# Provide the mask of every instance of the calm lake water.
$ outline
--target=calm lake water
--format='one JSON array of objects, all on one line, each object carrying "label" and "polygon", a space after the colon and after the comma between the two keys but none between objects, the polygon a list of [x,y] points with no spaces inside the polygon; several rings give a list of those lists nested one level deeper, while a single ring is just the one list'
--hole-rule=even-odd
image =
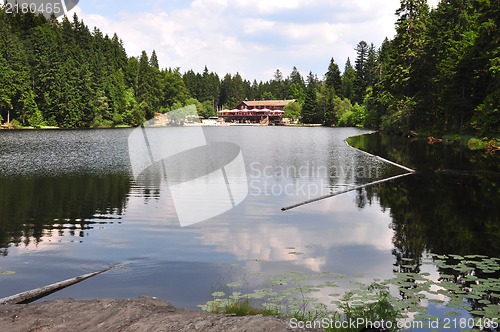
[{"label": "calm lake water", "polygon": [[[206,127],[202,130],[208,143],[229,143],[240,148],[245,168],[248,193],[242,202],[226,212],[188,227],[180,227],[180,212],[172,186],[183,182],[171,176],[169,182],[157,177],[135,178],[132,173],[129,139],[132,129],[100,130],[0,131],[0,293],[3,297],[93,271],[118,263],[122,266],[45,298],[68,297],[83,299],[102,297],[126,298],[148,295],[165,299],[178,306],[195,307],[211,299],[211,294],[229,282],[244,279],[247,289],[263,287],[263,277],[290,272],[316,274],[327,271],[352,277],[361,282],[392,278],[394,271],[403,271],[407,259],[418,260],[429,253],[446,254],[500,256],[500,202],[498,157],[468,151],[462,146],[433,144],[369,134],[349,142],[370,152],[417,170],[417,174],[298,207],[285,212],[280,209],[308,200],[407,172],[350,147],[343,140],[368,131],[350,128],[232,127]],[[186,206],[198,212],[218,194],[193,192],[183,199],[200,202]],[[416,270],[438,275],[436,267],[423,265]],[[184,135],[192,131],[194,136],[201,128],[176,128]],[[213,166],[202,164],[197,169],[207,167],[205,174],[211,173]],[[183,168],[175,172],[183,179]],[[222,159],[225,152],[219,148]]]}]

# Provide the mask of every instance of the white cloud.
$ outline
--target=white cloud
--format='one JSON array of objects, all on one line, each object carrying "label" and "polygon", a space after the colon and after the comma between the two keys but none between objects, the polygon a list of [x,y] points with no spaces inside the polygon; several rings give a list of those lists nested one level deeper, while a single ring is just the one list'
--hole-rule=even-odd
[{"label": "white cloud", "polygon": [[296,9],[308,1],[292,0],[235,0],[231,3],[250,13],[254,12],[266,14],[284,10]]},{"label": "white cloud", "polygon": [[[318,232],[316,228],[309,228],[303,225],[286,224],[281,227],[265,222],[266,216],[275,214],[275,208],[267,211],[265,207],[260,209],[258,218],[260,223],[256,226],[252,224],[248,228],[243,225],[239,225],[233,229],[230,224],[227,228],[220,228],[216,232],[208,231],[205,227],[212,227],[206,224],[201,224],[200,240],[206,245],[216,246],[218,251],[231,253],[240,260],[246,260],[256,258],[263,261],[280,262],[285,262],[308,269],[314,272],[318,272],[333,268],[337,270],[341,269],[340,261],[331,260],[330,254],[337,249],[346,248],[353,246],[367,246],[373,251],[378,251],[388,265],[381,266],[379,261],[375,260],[365,263],[362,269],[372,278],[380,277],[387,278],[391,276],[383,275],[394,259],[391,252],[393,248],[392,239],[395,233],[387,225],[387,214],[380,211],[378,206],[366,206],[362,213],[352,216],[352,195],[343,195],[303,207],[298,213],[304,213],[304,221],[312,210],[324,224],[325,232]],[[244,212],[249,220],[256,212],[249,210]],[[318,215],[318,211],[323,211],[323,215]],[[295,255],[296,251],[304,254]]]},{"label": "white cloud", "polygon": [[81,2],[77,13],[90,26],[96,26],[111,36],[115,31],[122,39],[129,55],[138,56],[143,49],[149,53],[156,50],[162,67],[181,67],[181,71],[193,70],[202,71],[205,66],[221,75],[239,72],[246,79],[268,80],[272,78],[272,73],[279,67],[287,76],[296,65],[304,76],[311,70],[321,78],[327,69],[330,58],[334,58],[342,69],[347,57],[354,58],[356,44],[362,40],[379,45],[386,36],[392,37],[394,33],[395,11],[399,5],[398,0],[252,0],[195,0],[180,7],[159,9],[158,5],[154,6],[146,1],[141,3],[142,14],[122,5],[115,5],[121,10],[116,13],[99,13],[99,8],[91,6],[92,2]]}]

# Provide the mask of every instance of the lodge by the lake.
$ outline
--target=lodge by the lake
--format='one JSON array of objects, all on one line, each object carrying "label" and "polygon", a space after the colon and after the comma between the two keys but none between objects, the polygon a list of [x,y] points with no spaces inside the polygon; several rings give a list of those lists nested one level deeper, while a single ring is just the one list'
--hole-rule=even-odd
[{"label": "lodge by the lake", "polygon": [[285,111],[284,110],[285,106],[296,100],[263,100],[261,101],[243,101],[234,109],[219,111],[219,118],[221,118],[228,123],[249,123],[272,124],[282,124]]}]

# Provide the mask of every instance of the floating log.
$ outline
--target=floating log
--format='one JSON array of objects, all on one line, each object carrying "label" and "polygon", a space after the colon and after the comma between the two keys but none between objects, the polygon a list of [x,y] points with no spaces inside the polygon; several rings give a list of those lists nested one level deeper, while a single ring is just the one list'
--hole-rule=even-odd
[{"label": "floating log", "polygon": [[365,188],[373,185],[382,183],[393,180],[399,178],[414,174],[414,172],[411,172],[399,175],[389,178],[372,182],[367,184],[362,185],[351,188],[327,195],[322,196],[309,200],[293,205],[286,207],[284,207],[280,210],[284,211],[287,211],[301,206],[306,205],[333,197],[353,191],[359,189]]},{"label": "floating log", "polygon": [[11,296],[0,299],[0,304],[25,304],[33,302],[39,299],[47,296],[53,293],[65,288],[83,281],[90,278],[108,271],[114,268],[119,265],[114,265],[98,271],[97,271],[69,279],[45,286],[35,289],[16,294]]},{"label": "floating log", "polygon": [[[416,171],[407,167],[367,152],[360,149],[354,148],[355,149],[362,153],[378,159],[382,161],[393,165],[407,171],[407,173],[376,181],[362,185],[357,186],[338,192],[327,195],[322,196],[302,202],[297,204],[282,208],[281,211],[287,211],[301,206],[310,204],[315,202],[320,201],[340,195],[356,190],[368,187],[373,185],[382,183],[403,177],[415,174]],[[344,143],[350,147],[353,148],[345,139]]]}]

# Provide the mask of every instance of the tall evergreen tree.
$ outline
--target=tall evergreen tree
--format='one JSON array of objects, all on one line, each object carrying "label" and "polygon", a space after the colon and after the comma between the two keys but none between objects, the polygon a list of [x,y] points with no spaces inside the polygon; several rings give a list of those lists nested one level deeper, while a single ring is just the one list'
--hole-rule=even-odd
[{"label": "tall evergreen tree", "polygon": [[331,58],[327,73],[326,72],[325,79],[325,83],[328,88],[334,90],[335,94],[340,95],[342,92],[342,82],[341,73],[339,67],[335,62],[333,58]]},{"label": "tall evergreen tree", "polygon": [[336,124],[337,124],[338,120],[337,115],[335,111],[335,98],[338,98],[336,94],[335,93],[334,89],[328,89],[327,87],[326,91],[327,95],[326,96],[326,105],[324,113],[324,120],[323,124],[326,126],[332,126]]},{"label": "tall evergreen tree", "polygon": [[271,91],[270,91],[273,96],[278,99],[286,99],[286,85],[287,85],[283,77],[283,75],[279,68],[277,69],[274,74],[274,78],[271,82]]},{"label": "tall evergreen tree", "polygon": [[154,68],[159,70],[160,69],[159,64],[158,58],[155,50],[153,50],[152,53],[151,57],[149,61],[150,67]]},{"label": "tall evergreen tree", "polygon": [[365,41],[362,41],[357,44],[356,51],[357,55],[355,63],[355,70],[354,91],[354,102],[362,103],[366,90],[368,86],[368,74],[367,70],[368,54],[369,50],[368,45]]},{"label": "tall evergreen tree", "polygon": [[0,11],[0,81],[2,86],[0,89],[0,117],[8,122],[12,119],[19,118],[23,124],[37,124],[43,120],[41,117],[39,110],[34,100],[34,96],[30,82],[30,68],[26,54],[26,50],[21,40],[9,24],[11,19],[2,11]]},{"label": "tall evergreen tree", "polygon": [[186,72],[185,72],[183,76],[183,80],[192,97],[199,99],[198,88],[199,90],[198,86],[200,83],[198,79],[196,74],[192,69]]},{"label": "tall evergreen tree", "polygon": [[310,72],[307,79],[307,84],[305,101],[301,111],[301,119],[302,123],[308,124],[317,123],[318,118],[317,113],[317,81],[314,76],[312,72]]},{"label": "tall evergreen tree", "polygon": [[480,67],[475,70],[476,75],[472,98],[474,106],[480,101],[480,105],[474,107],[474,112],[471,125],[483,136],[496,137],[500,137],[500,1],[496,0],[479,0],[478,7],[480,14],[478,18],[479,33],[474,45],[474,52],[472,52],[472,57],[477,59],[476,63],[480,66],[484,66],[481,71]]},{"label": "tall evergreen tree", "polygon": [[138,82],[136,96],[139,103],[146,113],[147,119],[154,117],[155,113],[160,111],[160,94],[162,89],[161,87],[160,72],[158,68],[152,66],[147,53],[143,51],[139,60]]},{"label": "tall evergreen tree", "polygon": [[422,72],[418,70],[422,67],[424,50],[426,45],[427,27],[429,8],[426,0],[401,0],[400,8],[395,12],[398,17],[396,24],[396,35],[394,39],[391,43],[391,55],[389,59],[389,64],[386,68],[384,84],[385,88],[394,99],[387,109],[386,123],[394,123],[394,131],[403,132],[407,132],[421,122],[425,116],[423,110],[417,107],[418,103],[418,95],[419,85],[423,80]]},{"label": "tall evergreen tree", "polygon": [[355,93],[354,89],[354,85],[356,77],[356,72],[354,68],[352,66],[349,58],[348,58],[345,65],[344,71],[342,76],[341,87],[341,96],[350,100],[354,100]]},{"label": "tall evergreen tree", "polygon": [[305,83],[303,78],[298,69],[294,66],[288,78],[288,91],[287,98],[296,100],[300,102],[300,103],[304,103],[305,99]]},{"label": "tall evergreen tree", "polygon": [[371,87],[372,86],[377,82],[378,74],[378,65],[377,56],[378,58],[377,52],[373,43],[372,43],[369,48],[368,53],[366,64],[365,72],[366,76],[366,83],[367,87]]}]

